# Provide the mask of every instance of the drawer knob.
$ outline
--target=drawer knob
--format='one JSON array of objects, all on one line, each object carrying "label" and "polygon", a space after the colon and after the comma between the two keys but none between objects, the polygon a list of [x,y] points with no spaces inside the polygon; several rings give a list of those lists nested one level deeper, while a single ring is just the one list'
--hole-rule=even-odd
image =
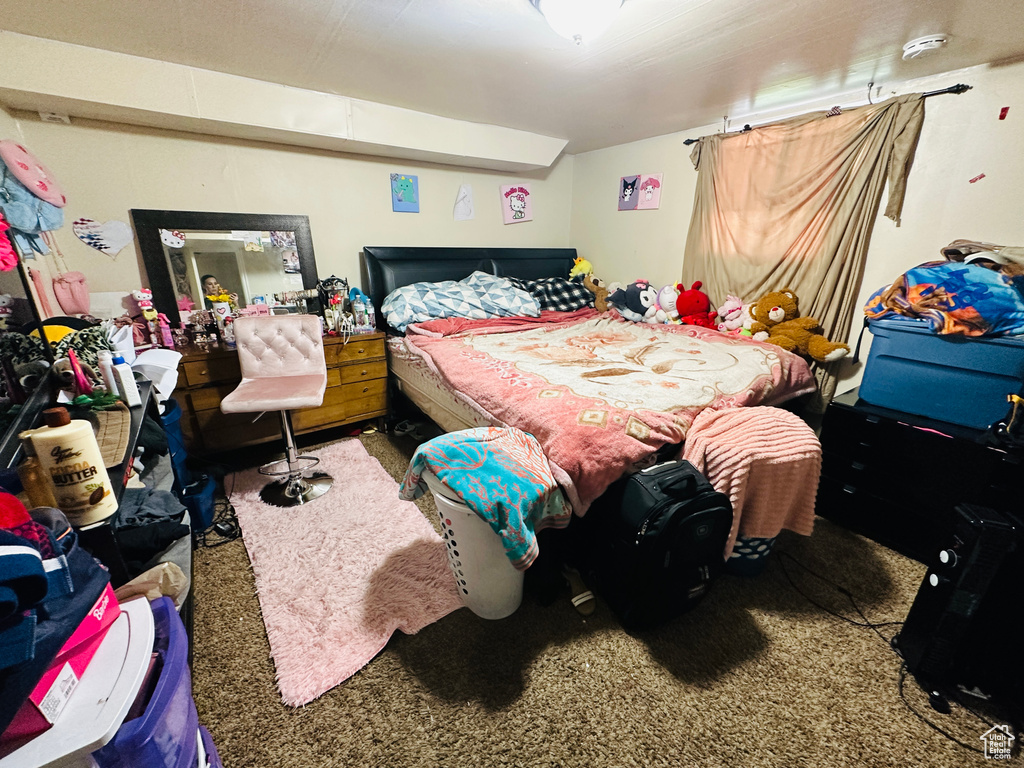
[{"label": "drawer knob", "polygon": [[208,371],[204,369],[200,371],[200,375],[204,375],[202,376],[208,375]]},{"label": "drawer knob", "polygon": [[844,493],[850,494],[854,494],[857,490],[855,486],[849,485],[844,485],[842,489]]},{"label": "drawer knob", "polygon": [[860,471],[864,469],[865,465],[859,462],[851,462],[851,469],[856,471]]},{"label": "drawer knob", "polygon": [[365,348],[359,348],[357,351],[358,354],[364,354],[366,350]]},{"label": "drawer knob", "polygon": [[363,388],[363,393],[369,392],[368,391],[369,387],[368,386]]},{"label": "drawer knob", "polygon": [[362,377],[363,376],[367,375],[368,371],[365,369],[363,369],[361,373]]}]

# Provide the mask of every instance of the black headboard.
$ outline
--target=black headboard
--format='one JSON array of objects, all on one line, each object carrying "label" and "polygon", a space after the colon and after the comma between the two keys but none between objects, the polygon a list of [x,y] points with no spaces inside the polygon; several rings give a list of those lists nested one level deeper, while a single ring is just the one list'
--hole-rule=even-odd
[{"label": "black headboard", "polygon": [[524,279],[538,279],[544,277],[567,277],[577,255],[575,248],[469,248],[364,246],[362,256],[366,274],[367,291],[378,313],[378,328],[384,328],[380,308],[386,296],[396,288],[418,282],[437,282],[447,280],[461,280],[475,271]]}]

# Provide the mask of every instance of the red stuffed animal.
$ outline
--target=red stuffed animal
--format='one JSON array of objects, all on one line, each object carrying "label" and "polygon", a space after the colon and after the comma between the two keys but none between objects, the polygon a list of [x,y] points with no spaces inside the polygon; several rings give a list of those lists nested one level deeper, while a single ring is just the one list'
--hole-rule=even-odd
[{"label": "red stuffed animal", "polygon": [[702,281],[695,281],[690,289],[685,289],[682,283],[676,285],[679,294],[676,300],[676,306],[682,324],[691,324],[711,328],[716,328],[716,313],[711,307],[709,297],[701,291]]}]

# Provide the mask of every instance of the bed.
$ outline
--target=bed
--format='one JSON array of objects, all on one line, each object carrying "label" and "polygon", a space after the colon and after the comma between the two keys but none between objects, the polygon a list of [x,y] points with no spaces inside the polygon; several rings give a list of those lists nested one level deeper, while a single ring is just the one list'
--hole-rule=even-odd
[{"label": "bed", "polygon": [[[814,390],[815,384],[806,361],[777,347],[695,326],[634,324],[613,313],[581,308],[574,312],[542,312],[539,317],[483,319],[441,318],[410,326],[404,334],[388,328],[389,369],[396,387],[445,431],[489,425],[516,427],[536,437],[574,511],[581,516],[615,479],[650,460],[663,448],[682,444],[693,419],[705,409],[755,405],[776,405]],[[465,279],[475,272],[533,280],[548,277],[567,277],[576,256],[576,249],[463,249],[366,246],[363,255],[370,297],[378,310],[392,290],[415,283]],[[382,316],[378,327],[388,327]]]}]

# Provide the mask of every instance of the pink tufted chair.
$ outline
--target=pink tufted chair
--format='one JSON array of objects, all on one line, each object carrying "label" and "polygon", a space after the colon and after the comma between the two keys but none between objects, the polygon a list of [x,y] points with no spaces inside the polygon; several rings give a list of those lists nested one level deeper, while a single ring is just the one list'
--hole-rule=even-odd
[{"label": "pink tufted chair", "polygon": [[327,373],[319,318],[314,315],[281,315],[240,317],[234,323],[242,380],[238,387],[223,399],[220,408],[225,413],[260,413],[272,410],[279,410],[286,449],[285,459],[262,466],[260,473],[282,477],[262,488],[261,499],[268,504],[287,507],[303,504],[326,493],[334,482],[330,476],[321,472],[307,474],[320,460],[312,456],[300,456],[296,449],[290,415],[292,409],[317,407],[322,404],[327,381]]}]

